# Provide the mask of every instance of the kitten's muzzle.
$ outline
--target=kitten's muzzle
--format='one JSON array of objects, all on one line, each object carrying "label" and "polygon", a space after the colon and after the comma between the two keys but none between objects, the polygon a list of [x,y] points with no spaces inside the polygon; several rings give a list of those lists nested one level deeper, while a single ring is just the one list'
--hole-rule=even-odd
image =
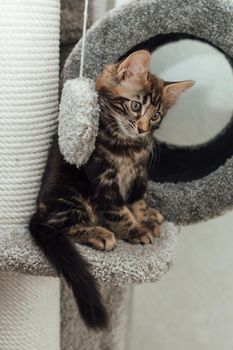
[{"label": "kitten's muzzle", "polygon": [[138,133],[141,134],[149,132],[147,131],[149,130],[140,129],[142,128],[138,127]]},{"label": "kitten's muzzle", "polygon": [[136,125],[138,130],[138,134],[139,132],[140,134],[145,133],[149,131],[149,121],[146,117],[142,117],[137,121]]}]

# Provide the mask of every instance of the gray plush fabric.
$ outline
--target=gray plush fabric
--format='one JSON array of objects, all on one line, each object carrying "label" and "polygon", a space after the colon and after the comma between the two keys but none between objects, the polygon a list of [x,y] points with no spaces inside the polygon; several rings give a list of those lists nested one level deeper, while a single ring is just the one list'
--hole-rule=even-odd
[{"label": "gray plush fabric", "polygon": [[201,179],[190,182],[174,184],[170,183],[158,184],[151,182],[149,184],[149,192],[151,196],[151,201],[155,207],[159,209],[170,220],[177,223],[186,224],[193,223],[206,220],[222,214],[229,209],[232,209],[233,199],[233,160],[231,157],[225,164],[209,175]]},{"label": "gray plush fabric", "polygon": [[[144,246],[138,245],[135,246],[119,240],[116,250],[108,252],[97,251],[86,246],[79,245],[78,247],[90,264],[92,273],[98,281],[107,283],[113,285],[121,285],[146,282],[155,282],[165,273],[169,270],[169,267],[173,264],[175,256],[176,245],[177,227],[170,223],[163,223],[161,237],[156,239],[153,245]],[[1,271],[10,271],[21,272],[36,275],[56,276],[56,274],[42,253],[35,245],[32,241],[30,235],[26,229],[6,229],[1,232],[0,259],[0,267]]]},{"label": "gray plush fabric", "polygon": [[[62,45],[68,45],[73,43],[77,43],[77,41],[81,38],[82,34],[83,15],[84,9],[84,0],[61,0],[61,31],[60,40]],[[92,0],[89,0],[87,26],[89,27],[92,22],[93,12],[93,7]]]},{"label": "gray plush fabric", "polygon": [[93,80],[84,78],[80,79],[69,80],[64,84],[59,113],[59,125],[58,129],[59,141],[59,145],[61,152],[69,163],[75,164],[79,167],[89,158],[94,149],[95,140],[98,130],[99,114],[98,97],[95,89]]},{"label": "gray plush fabric", "polygon": [[[192,34],[198,37],[208,40],[220,48],[231,56],[233,55],[232,34],[233,25],[232,21],[233,5],[232,0],[178,0],[174,2],[173,0],[135,0],[127,5],[108,12],[100,21],[96,23],[88,30],[86,43],[85,76],[91,78],[95,78],[105,64],[115,62],[129,50],[136,45],[158,34],[174,33],[176,32]],[[71,79],[77,77],[79,68],[80,61],[81,41],[75,47],[65,64],[65,79]]]},{"label": "gray plush fabric", "polygon": [[[86,44],[84,73],[86,77],[94,79],[105,64],[114,62],[136,45],[158,34],[175,33],[186,33],[207,40],[226,52],[229,56],[233,56],[233,2],[229,0],[144,0],[136,0],[125,6],[107,13],[105,17],[91,27],[87,34]],[[229,159],[226,164],[204,178],[190,182],[174,184],[170,183],[158,184],[150,183],[150,191],[153,205],[159,208],[167,219],[179,223],[189,223],[207,219],[219,214],[233,205],[233,159]],[[79,70],[81,43],[79,42],[72,51],[65,64],[64,75],[65,80],[77,78]]]},{"label": "gray plush fabric", "polygon": [[119,286],[101,285],[101,293],[109,315],[109,326],[107,330],[98,332],[88,329],[80,318],[74,299],[70,290],[65,283],[62,283],[61,312],[61,320],[62,318],[61,327],[62,330],[61,335],[61,350],[124,350],[128,349],[125,342],[127,335],[129,324],[132,301],[132,287],[126,286]]}]

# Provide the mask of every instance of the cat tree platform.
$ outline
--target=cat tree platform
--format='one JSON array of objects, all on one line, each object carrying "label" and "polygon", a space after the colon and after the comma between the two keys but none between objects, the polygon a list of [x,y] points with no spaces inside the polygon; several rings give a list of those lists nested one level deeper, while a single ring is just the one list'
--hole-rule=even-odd
[{"label": "cat tree platform", "polygon": [[[12,230],[6,229],[1,231],[0,260],[0,283],[5,288],[0,288],[0,299],[3,305],[4,316],[0,322],[0,329],[11,329],[7,334],[1,333],[0,338],[1,350],[15,350],[19,340],[28,346],[24,349],[30,349],[40,350],[42,340],[46,345],[45,350],[75,350],[124,349],[124,343],[130,320],[132,300],[132,285],[149,282],[156,282],[167,272],[174,263],[178,228],[172,223],[164,222],[161,227],[161,236],[155,239],[154,244],[145,246],[139,245],[135,246],[120,240],[113,252],[102,252],[78,244],[78,248],[89,262],[91,270],[100,285],[101,293],[109,314],[109,328],[102,332],[95,332],[88,329],[81,319],[71,291],[63,280],[61,280],[61,295],[59,291],[59,281],[55,272],[43,254],[35,245],[26,228]],[[29,327],[25,323],[25,317],[33,320]],[[59,322],[61,316],[61,334],[59,334]],[[38,332],[38,322],[41,325]],[[9,348],[9,342],[13,344]]]},{"label": "cat tree platform", "polygon": [[[167,272],[174,261],[175,256],[176,244],[177,228],[173,223],[163,222],[161,230],[161,236],[155,239],[154,244],[145,246],[139,245],[133,245],[119,240],[116,248],[110,252],[104,252],[95,250],[86,246],[78,245],[78,248],[89,262],[92,272],[97,280],[101,283],[107,283],[113,285],[125,285],[157,281],[163,274]],[[42,276],[57,276],[55,272],[41,251],[37,248],[32,240],[28,231],[23,229],[12,230],[6,229],[1,234],[0,259],[0,270],[7,272],[17,272]]]}]

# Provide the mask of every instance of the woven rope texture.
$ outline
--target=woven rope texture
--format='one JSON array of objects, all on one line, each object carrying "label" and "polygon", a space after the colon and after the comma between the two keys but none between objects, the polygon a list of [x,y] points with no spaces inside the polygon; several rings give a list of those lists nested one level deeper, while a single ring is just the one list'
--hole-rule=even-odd
[{"label": "woven rope texture", "polygon": [[0,304],[1,309],[0,326],[0,346],[1,350],[59,350],[60,346],[60,302],[59,279],[50,277],[37,277],[14,273],[6,273],[0,272]]},{"label": "woven rope texture", "polygon": [[1,164],[0,171],[0,223],[4,226],[11,226],[26,225],[34,206],[46,160],[48,147],[56,127],[56,122],[58,106],[59,40],[59,19],[60,5],[58,0],[34,0],[28,1],[2,0],[0,4],[0,11],[1,15],[0,24],[1,41],[0,58],[0,160]]}]

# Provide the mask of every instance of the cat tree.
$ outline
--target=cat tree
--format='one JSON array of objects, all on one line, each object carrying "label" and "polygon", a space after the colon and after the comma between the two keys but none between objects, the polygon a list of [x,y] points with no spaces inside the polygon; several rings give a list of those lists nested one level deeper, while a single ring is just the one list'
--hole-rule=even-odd
[{"label": "cat tree", "polygon": [[[59,345],[59,284],[54,272],[42,254],[33,244],[27,229],[28,220],[35,207],[35,201],[44,167],[51,138],[56,129],[58,92],[59,0],[33,0],[30,4],[22,3],[19,10],[19,3],[12,0],[10,5],[0,5],[0,11],[12,26],[3,26],[6,39],[1,67],[3,78],[1,99],[0,146],[1,157],[0,214],[0,267],[1,273],[0,302],[5,312],[0,321],[0,349],[17,349],[20,340],[20,349],[41,349],[41,338],[33,336],[37,334],[38,324],[42,327],[49,320],[54,327],[45,327],[43,340],[45,349],[119,349],[123,349],[124,327],[127,321],[127,307],[130,290],[128,286],[135,283],[156,282],[169,268],[174,261],[177,229],[174,223],[163,223],[161,238],[156,240],[154,245],[145,247],[120,242],[116,250],[109,253],[98,252],[86,247],[79,247],[91,264],[92,271],[102,286],[102,291],[111,314],[111,328],[105,333],[88,332],[79,317],[69,290],[62,283],[61,302],[61,345]],[[121,8],[107,13],[105,17],[93,25],[87,33],[86,42],[84,76],[93,80],[105,64],[117,61],[135,49],[146,48],[152,51],[165,42],[188,36],[204,40],[219,48],[231,59],[233,51],[232,38],[233,25],[232,21],[233,7],[231,0],[181,0],[175,1],[148,0],[133,2]],[[168,219],[176,223],[189,223],[219,215],[233,203],[232,168],[232,128],[231,123],[223,132],[212,141],[195,149],[173,148],[161,143],[161,164],[158,175],[152,168],[150,186],[151,204],[159,207]],[[87,142],[92,140],[92,148],[98,125],[98,115],[84,115],[78,128],[73,128],[77,123],[79,84],[76,79],[79,72],[81,45],[80,41],[72,51],[65,65],[64,74],[65,85],[61,103],[59,133],[62,150],[68,160],[78,151],[82,156],[82,162],[86,161],[92,149]],[[24,298],[30,306],[34,317],[28,328],[23,316]],[[90,80],[91,87],[87,87],[91,104],[95,103],[95,93]],[[43,297],[40,301],[40,307],[36,309],[35,293],[38,289]],[[188,159],[203,159],[198,169]],[[13,327],[12,318],[19,319],[18,328]],[[79,145],[75,144],[75,129],[79,134]],[[174,166],[174,157],[179,160]],[[7,334],[7,327],[13,331]],[[12,298],[7,297],[10,290]],[[43,310],[50,310],[45,315]]]}]

